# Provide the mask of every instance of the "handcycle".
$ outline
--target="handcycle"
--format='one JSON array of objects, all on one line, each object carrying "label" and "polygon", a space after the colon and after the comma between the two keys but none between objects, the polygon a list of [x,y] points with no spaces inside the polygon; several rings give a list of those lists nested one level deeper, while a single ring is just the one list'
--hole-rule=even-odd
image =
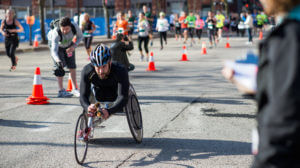
[{"label": "handcycle", "polygon": [[[101,126],[99,125],[105,121],[102,117],[102,114],[99,101],[94,105],[98,108],[96,113],[90,113],[83,111],[83,113],[79,115],[75,128],[74,145],[75,158],[78,164],[82,165],[86,157],[89,142],[93,137],[93,132],[96,127]],[[123,110],[126,114],[127,120],[131,134],[132,134],[133,138],[137,143],[141,143],[143,138],[143,128],[142,117],[140,108],[136,93],[132,85],[130,85],[129,89],[129,93],[127,105]]]}]

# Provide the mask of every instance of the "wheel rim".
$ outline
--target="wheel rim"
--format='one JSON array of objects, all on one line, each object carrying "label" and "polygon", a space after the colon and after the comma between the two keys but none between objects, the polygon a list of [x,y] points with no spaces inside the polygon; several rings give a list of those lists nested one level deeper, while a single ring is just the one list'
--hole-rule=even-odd
[{"label": "wheel rim", "polygon": [[86,156],[88,144],[88,142],[84,140],[84,133],[87,127],[87,124],[84,115],[81,115],[78,120],[76,125],[74,141],[75,149],[75,155],[76,161],[80,164],[82,164],[84,161]]},{"label": "wheel rim", "polygon": [[138,101],[135,95],[132,95],[129,100],[127,108],[127,113],[128,123],[132,134],[135,140],[139,143],[142,141],[143,135],[142,117],[141,114]]},{"label": "wheel rim", "polygon": [[134,129],[141,129],[142,127],[142,122],[140,110],[139,105],[135,96],[134,96],[131,101],[131,106],[132,118],[134,125]]}]

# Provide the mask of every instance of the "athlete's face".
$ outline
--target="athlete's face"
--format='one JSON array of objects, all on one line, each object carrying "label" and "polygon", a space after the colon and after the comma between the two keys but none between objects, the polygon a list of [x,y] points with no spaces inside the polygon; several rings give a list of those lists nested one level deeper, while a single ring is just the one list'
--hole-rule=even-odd
[{"label": "athlete's face", "polygon": [[61,26],[60,28],[62,33],[64,34],[68,34],[71,30],[71,26]]},{"label": "athlete's face", "polygon": [[99,67],[95,66],[95,70],[100,79],[106,79],[108,76],[110,72],[110,68],[111,62],[107,63],[106,65],[100,66]]}]

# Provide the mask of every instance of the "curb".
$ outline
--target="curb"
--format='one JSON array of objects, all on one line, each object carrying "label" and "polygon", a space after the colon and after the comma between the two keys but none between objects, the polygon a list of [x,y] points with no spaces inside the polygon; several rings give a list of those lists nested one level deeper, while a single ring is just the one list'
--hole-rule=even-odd
[{"label": "curb", "polygon": [[[30,48],[20,49],[21,48],[17,49],[16,50],[15,54],[16,53],[24,53],[28,52],[41,51],[49,50],[49,49],[48,45],[43,46],[45,45],[35,48],[34,47]],[[101,42],[102,43],[109,43],[115,41],[111,39],[105,39],[107,40],[99,41],[93,41],[92,44],[97,44]],[[6,51],[5,50],[1,50],[3,51],[0,51],[0,56],[5,55],[6,55]],[[84,43],[82,42],[77,46],[84,46]]]}]

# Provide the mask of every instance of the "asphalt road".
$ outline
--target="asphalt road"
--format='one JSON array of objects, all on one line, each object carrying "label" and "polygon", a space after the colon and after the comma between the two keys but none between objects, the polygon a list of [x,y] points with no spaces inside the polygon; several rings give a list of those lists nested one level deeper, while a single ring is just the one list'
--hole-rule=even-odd
[{"label": "asphalt road", "polygon": [[[226,40],[222,41],[217,48],[208,49],[208,55],[201,55],[201,44],[199,43],[192,47],[187,45],[189,62],[180,62],[183,43],[170,38],[163,51],[159,50],[159,41],[155,39],[154,46],[149,49],[154,52],[154,58],[157,71],[153,72],[145,72],[149,63],[140,61],[136,46],[129,59],[137,68],[129,74],[130,80],[136,90],[142,111],[144,127],[144,138],[142,144],[136,144],[131,136],[125,116],[113,116],[103,124],[104,128],[95,131],[95,138],[89,146],[88,152],[84,167],[118,168],[126,167],[181,168],[235,168],[250,167],[253,157],[251,153],[251,131],[255,124],[256,107],[254,100],[242,96],[231,83],[227,82],[220,73],[223,65],[223,61],[237,58],[245,55],[248,49],[252,49],[256,46],[246,46],[246,38],[231,38],[230,43],[232,48],[228,49],[224,48]],[[49,51],[38,51],[40,52],[22,53],[18,54],[20,59],[16,72],[9,72],[10,60],[5,56],[0,56],[0,136],[0,167],[7,168],[28,167],[32,168],[49,167],[81,167],[75,162],[73,143],[74,131],[77,118],[82,110],[78,98],[57,98],[57,84],[56,79],[52,74],[52,62],[49,55]],[[51,100],[49,105],[27,105],[25,99],[31,95],[34,71],[39,65],[41,72],[44,94]],[[83,66],[88,63],[86,52],[82,46],[76,50],[77,66],[77,79],[80,80],[80,72]],[[67,76],[64,83],[66,88],[67,82]]]}]

